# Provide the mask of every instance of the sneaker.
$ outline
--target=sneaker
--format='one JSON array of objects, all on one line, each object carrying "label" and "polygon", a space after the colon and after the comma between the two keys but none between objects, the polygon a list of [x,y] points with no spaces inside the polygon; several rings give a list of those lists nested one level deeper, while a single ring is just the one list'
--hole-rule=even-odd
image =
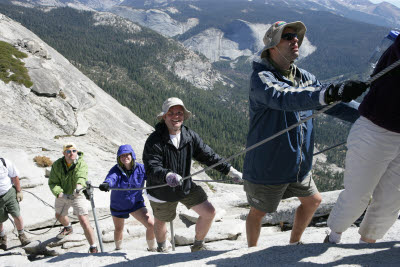
[{"label": "sneaker", "polygon": [[156,251],[159,252],[161,252],[164,253],[162,252],[167,253],[168,252],[168,248],[166,247],[157,247]]},{"label": "sneaker", "polygon": [[31,243],[31,242],[25,234],[26,233],[23,233],[18,236],[18,237],[20,241],[22,246],[26,246],[27,244]]},{"label": "sneaker", "polygon": [[95,247],[90,247],[89,249],[89,253],[98,253],[98,251],[97,246],[93,246]]},{"label": "sneaker", "polygon": [[151,248],[153,249],[147,248],[147,251],[150,252],[157,252],[157,248]]},{"label": "sneaker", "polygon": [[73,233],[73,231],[72,227],[64,227],[57,236],[57,239],[63,239],[64,237]]},{"label": "sneaker", "polygon": [[194,252],[208,250],[208,248],[203,244],[199,246],[195,245],[197,246],[194,245],[189,248],[191,248],[191,252]]},{"label": "sneaker", "polygon": [[7,250],[7,236],[5,235],[1,237],[0,238],[0,249],[5,250],[3,251]]}]

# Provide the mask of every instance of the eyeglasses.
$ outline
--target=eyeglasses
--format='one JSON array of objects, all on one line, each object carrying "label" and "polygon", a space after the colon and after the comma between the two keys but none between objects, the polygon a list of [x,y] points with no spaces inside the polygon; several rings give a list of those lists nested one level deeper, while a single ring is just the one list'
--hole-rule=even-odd
[{"label": "eyeglasses", "polygon": [[294,38],[298,38],[298,34],[296,33],[284,33],[286,34],[282,34],[281,38],[285,40],[290,41],[294,39]]},{"label": "eyeglasses", "polygon": [[75,153],[78,151],[76,150],[67,150],[65,151],[67,154],[71,154],[72,152]]}]

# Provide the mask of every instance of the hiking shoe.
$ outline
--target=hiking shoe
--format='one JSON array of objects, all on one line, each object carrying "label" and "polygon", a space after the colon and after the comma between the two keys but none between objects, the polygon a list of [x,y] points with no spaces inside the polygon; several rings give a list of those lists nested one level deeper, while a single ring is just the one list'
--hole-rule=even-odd
[{"label": "hiking shoe", "polygon": [[194,252],[208,250],[208,248],[203,244],[201,245],[194,245],[189,248],[191,248],[191,252]]},{"label": "hiking shoe", "polygon": [[95,247],[90,247],[89,249],[89,253],[98,253],[98,251],[97,246],[93,246]]},{"label": "hiking shoe", "polygon": [[153,249],[147,248],[147,251],[150,252],[157,252],[157,248],[151,248]]},{"label": "hiking shoe", "polygon": [[0,249],[5,250],[3,251],[7,250],[7,236],[5,235],[1,237],[0,235]]},{"label": "hiking shoe", "polygon": [[166,247],[157,247],[156,251],[159,252],[161,252],[164,253],[162,252],[167,253],[168,252],[168,248]]},{"label": "hiking shoe", "polygon": [[63,239],[64,237],[73,233],[73,231],[72,227],[64,227],[56,237],[58,238],[56,239]]},{"label": "hiking shoe", "polygon": [[31,239],[30,241],[27,236],[26,237],[25,233],[23,233],[18,236],[18,237],[20,241],[22,246],[26,246],[27,244],[31,243]]}]

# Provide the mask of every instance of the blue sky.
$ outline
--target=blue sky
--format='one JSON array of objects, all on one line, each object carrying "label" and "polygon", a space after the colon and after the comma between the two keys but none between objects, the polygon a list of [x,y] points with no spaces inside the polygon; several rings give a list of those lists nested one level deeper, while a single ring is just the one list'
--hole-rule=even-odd
[{"label": "blue sky", "polygon": [[[385,2],[388,2],[400,8],[400,0],[385,0]],[[380,0],[370,0],[370,2],[375,3],[380,3],[384,1]]]}]

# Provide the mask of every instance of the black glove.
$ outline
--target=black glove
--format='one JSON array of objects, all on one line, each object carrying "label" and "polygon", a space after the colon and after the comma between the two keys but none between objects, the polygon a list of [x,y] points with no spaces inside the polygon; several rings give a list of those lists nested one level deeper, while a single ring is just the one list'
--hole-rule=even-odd
[{"label": "black glove", "polygon": [[82,191],[84,195],[87,200],[90,200],[90,196],[87,191],[87,189],[86,189],[82,190]]},{"label": "black glove", "polygon": [[110,189],[110,188],[109,184],[105,182],[105,183],[100,184],[99,189],[102,191],[108,192]]},{"label": "black glove", "polygon": [[366,83],[359,81],[351,80],[340,83],[339,83],[335,85],[331,85],[326,91],[325,94],[324,99],[327,104],[330,104],[337,101],[350,102],[350,101],[355,99],[361,95],[361,94],[367,90],[368,86]]}]

